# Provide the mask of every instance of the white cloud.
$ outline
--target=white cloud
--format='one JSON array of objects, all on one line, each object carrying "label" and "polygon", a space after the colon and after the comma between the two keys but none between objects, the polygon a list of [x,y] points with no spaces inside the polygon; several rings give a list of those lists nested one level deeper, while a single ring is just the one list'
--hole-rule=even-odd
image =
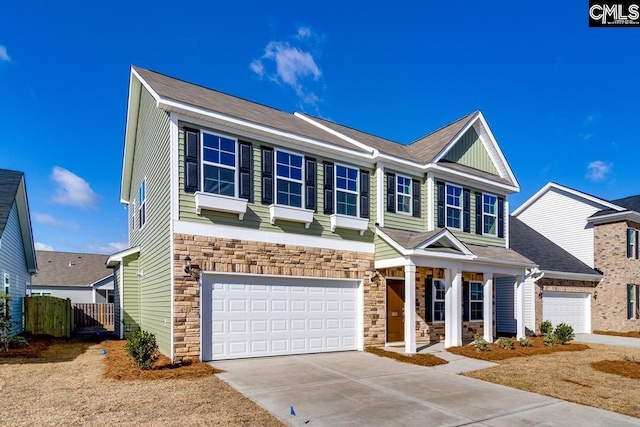
[{"label": "white cloud", "polygon": [[258,59],[250,63],[250,67],[253,72],[254,72],[261,78],[264,76],[265,70],[264,66],[260,60]]},{"label": "white cloud", "polygon": [[34,245],[35,246],[35,250],[48,251],[54,251],[54,248],[51,246],[44,243],[39,242],[35,242]]},{"label": "white cloud", "polygon": [[299,39],[309,38],[312,34],[310,28],[306,27],[299,27],[298,30],[297,36],[295,36]]},{"label": "white cloud", "polygon": [[607,175],[611,173],[613,165],[609,162],[605,162],[598,160],[588,163],[587,169],[587,173],[584,177],[592,181],[601,181],[605,179]]},{"label": "white cloud", "polygon": [[130,246],[125,242],[111,242],[104,244],[92,244],[88,245],[88,251],[95,253],[112,254],[126,249]]},{"label": "white cloud", "polygon": [[0,61],[10,62],[12,61],[9,55],[8,55],[6,47],[2,45],[0,45]]},{"label": "white cloud", "polygon": [[35,221],[45,225],[49,225],[55,227],[57,227],[72,231],[76,231],[80,229],[80,226],[74,223],[62,221],[55,218],[50,215],[46,214],[38,213],[33,213],[33,217]]},{"label": "white cloud", "polygon": [[85,210],[94,209],[98,198],[97,194],[91,189],[89,184],[84,179],[61,167],[55,166],[50,177],[54,181],[59,185],[53,198],[53,201],[60,204],[75,206]]}]

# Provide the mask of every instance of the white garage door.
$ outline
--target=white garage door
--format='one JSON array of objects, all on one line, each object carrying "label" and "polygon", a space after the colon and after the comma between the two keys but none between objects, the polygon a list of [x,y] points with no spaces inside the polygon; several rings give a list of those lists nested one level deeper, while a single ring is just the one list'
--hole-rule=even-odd
[{"label": "white garage door", "polygon": [[358,324],[358,306],[357,301],[359,281],[276,277],[270,277],[203,275],[202,300],[202,360],[215,360],[349,350],[357,350]]},{"label": "white garage door", "polygon": [[575,333],[591,333],[590,316],[590,294],[580,293],[543,292],[543,320],[550,320],[554,327],[561,323],[567,324],[573,327]]}]

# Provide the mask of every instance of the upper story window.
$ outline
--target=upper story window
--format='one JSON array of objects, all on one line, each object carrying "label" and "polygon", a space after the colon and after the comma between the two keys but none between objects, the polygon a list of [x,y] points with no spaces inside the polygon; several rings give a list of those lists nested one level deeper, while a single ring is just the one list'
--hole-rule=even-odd
[{"label": "upper story window", "polygon": [[421,217],[421,181],[392,173],[386,173],[387,181],[387,211],[394,213],[396,212],[411,215],[414,217]]},{"label": "upper story window", "polygon": [[335,165],[336,184],[336,213],[351,216],[358,216],[358,200],[359,194],[358,190],[359,186],[359,170],[345,166],[339,165]]},{"label": "upper story window", "polygon": [[142,182],[139,188],[138,195],[138,204],[139,202],[138,211],[138,220],[139,224],[138,225],[140,229],[145,225],[146,221],[146,179],[142,181]]},{"label": "upper story window", "polygon": [[303,208],[303,156],[283,151],[276,151],[276,178],[277,182],[276,189],[277,196],[276,199],[276,204]]},{"label": "upper story window", "polygon": [[202,132],[202,191],[209,193],[223,195],[232,197],[236,197],[236,140],[229,138],[205,132]]},{"label": "upper story window", "polygon": [[446,184],[446,223],[447,227],[458,229],[461,229],[462,205],[462,187],[450,184]]},{"label": "upper story window", "polygon": [[639,237],[640,232],[637,230],[628,227],[627,232],[627,257],[632,258],[639,259]]},{"label": "upper story window", "polygon": [[489,194],[483,194],[483,234],[486,234],[494,236],[497,235],[497,223],[498,199],[496,196]]},{"label": "upper story window", "polygon": [[627,319],[640,319],[640,295],[639,293],[640,289],[640,285],[632,284],[627,284]]},{"label": "upper story window", "polygon": [[397,212],[411,214],[411,195],[412,179],[399,175],[397,175]]}]

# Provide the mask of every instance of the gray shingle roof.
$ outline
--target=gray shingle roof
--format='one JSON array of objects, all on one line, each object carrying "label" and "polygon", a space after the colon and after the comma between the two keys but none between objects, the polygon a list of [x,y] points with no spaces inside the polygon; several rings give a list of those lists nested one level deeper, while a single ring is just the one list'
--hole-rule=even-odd
[{"label": "gray shingle roof", "polygon": [[105,265],[108,255],[63,252],[43,251],[36,251],[39,271],[37,275],[32,278],[32,284],[36,286],[63,286],[86,287],[108,276],[113,275],[113,269],[107,269]]},{"label": "gray shingle roof", "polygon": [[3,233],[19,187],[19,185],[23,177],[24,173],[10,170],[0,169],[0,237]]},{"label": "gray shingle roof", "polygon": [[446,146],[479,112],[475,111],[413,142],[406,147],[409,154],[423,162],[427,163],[432,161]]},{"label": "gray shingle roof", "polygon": [[510,237],[510,245],[512,249],[535,262],[541,270],[560,272],[583,274],[592,274],[596,275],[600,273],[590,267],[518,219],[512,216],[509,217]]},{"label": "gray shingle roof", "polygon": [[[614,200],[610,200],[610,202],[618,206],[625,208],[627,212],[632,211],[640,213],[640,195],[635,195],[637,196],[632,196]],[[620,212],[613,209],[607,209],[596,212],[590,217],[593,218],[616,213]]]},{"label": "gray shingle roof", "polygon": [[379,227],[379,229],[401,246],[406,249],[414,249],[416,248],[442,231],[442,229],[436,229],[432,231],[424,232],[414,232],[386,227]]}]

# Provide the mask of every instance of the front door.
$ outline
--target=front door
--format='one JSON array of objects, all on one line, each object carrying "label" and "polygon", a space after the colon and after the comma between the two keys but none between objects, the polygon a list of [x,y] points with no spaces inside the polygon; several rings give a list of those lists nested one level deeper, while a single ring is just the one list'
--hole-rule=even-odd
[{"label": "front door", "polygon": [[404,314],[405,292],[405,284],[404,280],[395,280],[387,279],[387,342],[400,342],[404,341]]}]

